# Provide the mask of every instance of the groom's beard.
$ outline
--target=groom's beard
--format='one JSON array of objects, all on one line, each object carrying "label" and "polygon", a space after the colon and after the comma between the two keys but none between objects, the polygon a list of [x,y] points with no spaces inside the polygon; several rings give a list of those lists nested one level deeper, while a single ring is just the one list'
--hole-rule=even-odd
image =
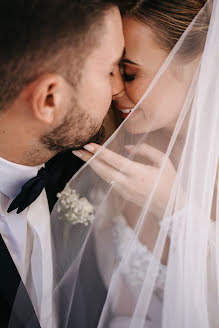
[{"label": "groom's beard", "polygon": [[73,149],[71,150],[76,150],[80,149],[87,144],[92,143],[101,144],[105,138],[105,129],[103,125],[102,125],[96,134],[90,137],[90,139],[87,139],[83,144],[82,143],[80,147],[76,147]]},{"label": "groom's beard", "polygon": [[104,140],[105,132],[103,125],[100,128],[100,124],[97,124],[96,120],[91,117],[80,109],[75,106],[74,109],[69,110],[61,124],[55,128],[50,132],[41,137],[41,142],[50,152],[58,153],[69,150],[76,150],[81,148],[85,145],[89,143],[94,142],[99,144]]}]

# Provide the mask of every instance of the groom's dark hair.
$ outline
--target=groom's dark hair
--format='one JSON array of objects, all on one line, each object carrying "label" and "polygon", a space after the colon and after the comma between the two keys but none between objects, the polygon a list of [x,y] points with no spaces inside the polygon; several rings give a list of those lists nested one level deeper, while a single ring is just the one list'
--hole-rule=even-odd
[{"label": "groom's dark hair", "polygon": [[58,73],[73,83],[79,78],[79,73],[84,60],[89,53],[97,44],[102,31],[101,26],[104,20],[104,16],[109,8],[120,5],[118,0],[12,0],[0,0],[0,7],[0,109],[6,108],[14,101],[25,86],[44,73]]}]

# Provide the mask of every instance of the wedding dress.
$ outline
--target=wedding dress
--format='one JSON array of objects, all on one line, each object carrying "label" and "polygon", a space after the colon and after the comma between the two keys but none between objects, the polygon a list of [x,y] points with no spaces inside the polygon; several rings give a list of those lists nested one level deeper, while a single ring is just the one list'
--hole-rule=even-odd
[{"label": "wedding dress", "polygon": [[[130,291],[130,297],[136,298],[137,296],[135,292],[142,284],[144,280],[145,273],[153,255],[149,250],[146,245],[144,245],[137,239],[135,245],[133,248],[130,255],[129,260],[123,271],[123,278],[128,286]],[[161,327],[162,302],[164,289],[166,269],[164,265],[160,264],[159,267],[159,272],[156,280],[153,297],[152,297],[150,309],[146,318],[145,327],[156,328]],[[132,238],[133,234],[133,230],[129,227],[124,217],[121,216],[114,218],[112,232],[115,255],[115,265],[120,262],[124,254],[124,251],[128,241]],[[114,322],[111,323],[110,327],[120,328],[121,321],[128,320],[128,318],[125,319],[120,317],[113,320]],[[103,265],[99,267],[104,268]],[[110,286],[108,284],[107,288]]]},{"label": "wedding dress", "polygon": [[[135,292],[142,284],[148,267],[153,255],[149,249],[137,239],[135,244],[131,251],[127,264],[124,266],[122,274],[126,285],[129,289],[130,294],[129,297],[137,298],[138,293]],[[145,323],[145,328],[160,328],[162,320],[162,306],[164,290],[165,286],[166,266],[160,263],[159,266],[159,271],[157,276],[149,310],[147,316]],[[128,224],[124,216],[120,216],[113,219],[112,234],[113,245],[114,257],[113,265],[116,267],[123,257],[126,246],[128,242],[132,238],[134,233]],[[209,270],[209,293],[211,302],[209,309],[213,315],[211,317],[211,327],[218,327],[218,317],[214,311],[216,311],[213,301],[216,297],[215,293],[210,286],[214,286],[212,274]],[[213,254],[215,254],[215,241],[216,225],[214,221],[210,221],[208,246],[209,254],[209,268],[212,268],[213,262],[212,263]],[[110,323],[109,328],[121,328],[125,327],[129,324],[130,318],[126,317],[116,317]],[[106,265],[106,261],[99,255],[99,266],[107,288],[109,288],[110,282],[106,279],[110,264]],[[181,224],[183,223],[183,210],[181,210],[175,218],[171,218],[171,220],[177,220],[178,224],[178,233],[180,233]],[[103,268],[107,268],[106,272]],[[170,230],[168,235],[171,235]],[[124,297],[124,303],[126,300]]]}]

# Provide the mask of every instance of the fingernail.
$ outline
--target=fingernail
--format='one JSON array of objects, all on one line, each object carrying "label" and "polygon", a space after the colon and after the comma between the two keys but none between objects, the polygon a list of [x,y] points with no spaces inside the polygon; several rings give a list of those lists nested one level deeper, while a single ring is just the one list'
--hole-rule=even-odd
[{"label": "fingernail", "polygon": [[76,156],[80,158],[82,157],[82,153],[78,151],[72,151],[72,153]]},{"label": "fingernail", "polygon": [[94,152],[95,149],[94,148],[92,145],[88,144],[89,145],[85,145],[84,148],[85,149],[90,152]]}]

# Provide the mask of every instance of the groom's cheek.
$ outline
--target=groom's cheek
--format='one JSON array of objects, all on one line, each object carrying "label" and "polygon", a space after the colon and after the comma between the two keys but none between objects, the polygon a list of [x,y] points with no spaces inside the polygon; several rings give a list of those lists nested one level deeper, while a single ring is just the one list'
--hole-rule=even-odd
[{"label": "groom's cheek", "polygon": [[109,80],[101,78],[97,76],[96,78],[88,77],[86,85],[86,87],[80,90],[85,90],[84,94],[82,96],[83,102],[83,106],[89,115],[97,119],[97,121],[102,122],[103,122],[104,119],[110,107],[112,100],[112,89]]}]

